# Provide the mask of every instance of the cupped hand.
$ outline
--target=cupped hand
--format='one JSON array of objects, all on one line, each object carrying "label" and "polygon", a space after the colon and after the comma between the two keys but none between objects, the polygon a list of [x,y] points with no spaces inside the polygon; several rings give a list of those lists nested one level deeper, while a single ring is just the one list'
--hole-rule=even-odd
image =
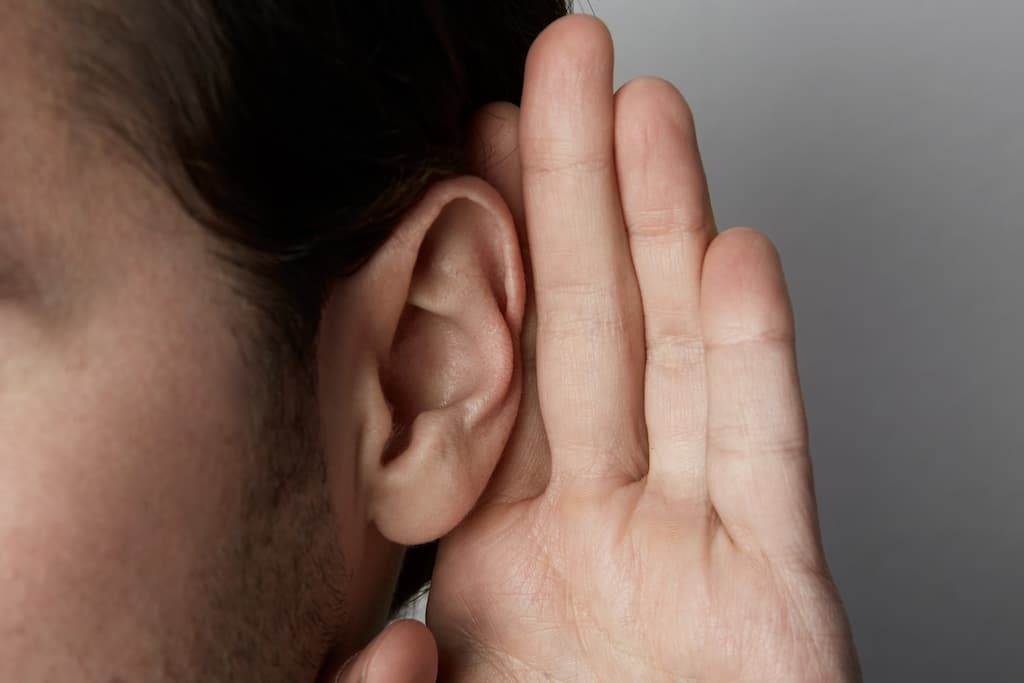
[{"label": "cupped hand", "polygon": [[428,609],[428,624],[439,642],[442,681],[849,681],[860,677],[849,624],[823,557],[794,346],[794,320],[778,254],[768,239],[752,229],[716,230],[690,112],[677,90],[661,80],[638,79],[612,94],[613,44],[605,26],[592,17],[574,16],[557,21],[537,40],[529,55],[522,109],[500,104],[481,112],[475,129],[480,174],[502,191],[524,232],[535,306],[526,333],[526,384],[520,421],[479,508],[440,545]]}]

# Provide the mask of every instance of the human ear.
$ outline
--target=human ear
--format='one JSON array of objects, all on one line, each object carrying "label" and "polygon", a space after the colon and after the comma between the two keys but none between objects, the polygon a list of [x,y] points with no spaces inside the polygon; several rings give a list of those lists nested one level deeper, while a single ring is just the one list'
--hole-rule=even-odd
[{"label": "human ear", "polygon": [[318,349],[322,420],[331,422],[331,410],[349,412],[347,435],[330,428],[324,430],[328,458],[355,457],[354,487],[368,520],[386,538],[403,546],[425,543],[444,536],[469,513],[486,486],[515,423],[521,391],[519,349],[525,294],[523,267],[513,219],[500,193],[481,179],[465,176],[438,182],[402,219],[391,237],[358,273],[337,285],[324,308]]}]

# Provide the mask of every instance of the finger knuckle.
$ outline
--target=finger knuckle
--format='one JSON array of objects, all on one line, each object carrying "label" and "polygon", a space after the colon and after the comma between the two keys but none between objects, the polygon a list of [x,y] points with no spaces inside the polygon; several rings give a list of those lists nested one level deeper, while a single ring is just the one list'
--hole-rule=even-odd
[{"label": "finger knuckle", "polygon": [[745,423],[732,423],[730,424],[714,424],[708,428],[708,441],[718,460],[732,460],[741,461],[749,457],[770,458],[776,461],[802,461],[806,458],[807,438],[805,431],[794,427],[775,427],[768,425],[753,425]]},{"label": "finger knuckle", "polygon": [[704,342],[700,335],[689,332],[679,332],[667,333],[663,331],[653,335],[649,335],[646,352],[647,364],[649,368],[678,371],[690,371],[704,368]]},{"label": "finger knuckle", "polygon": [[666,208],[646,208],[633,211],[627,217],[626,223],[631,237],[638,241],[651,242],[674,242],[689,235],[702,234],[707,228],[708,218],[704,215],[683,207],[668,207]]},{"label": "finger knuckle", "polygon": [[792,330],[778,327],[774,328],[762,328],[749,325],[732,325],[718,330],[713,338],[705,339],[705,349],[707,353],[722,351],[742,350],[747,347],[762,353],[767,350],[777,348],[787,352],[795,343],[795,335]]},{"label": "finger knuckle", "polygon": [[607,156],[598,154],[582,154],[567,150],[561,152],[557,151],[557,144],[535,142],[532,147],[536,149],[549,149],[544,154],[525,155],[522,163],[524,172],[536,177],[542,182],[553,176],[577,179],[608,173],[611,168],[611,161]]}]

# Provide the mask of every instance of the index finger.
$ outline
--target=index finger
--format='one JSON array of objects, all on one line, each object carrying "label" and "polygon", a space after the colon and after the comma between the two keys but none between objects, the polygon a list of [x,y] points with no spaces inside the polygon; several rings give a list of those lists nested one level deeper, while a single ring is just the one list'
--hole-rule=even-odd
[{"label": "index finger", "polygon": [[538,319],[537,366],[541,408],[552,453],[552,482],[614,478],[636,480],[646,472],[645,438],[642,408],[644,343],[641,304],[622,214],[614,159],[613,48],[609,30],[596,18],[579,15],[556,20],[536,41],[527,59],[520,128],[526,225],[531,250]]}]

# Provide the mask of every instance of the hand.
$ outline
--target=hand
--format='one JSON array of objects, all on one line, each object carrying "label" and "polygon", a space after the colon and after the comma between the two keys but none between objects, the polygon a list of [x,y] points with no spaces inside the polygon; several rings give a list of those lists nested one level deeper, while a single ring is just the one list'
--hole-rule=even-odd
[{"label": "hand", "polygon": [[612,93],[613,47],[605,26],[591,17],[575,16],[558,21],[538,39],[529,56],[521,115],[512,105],[491,106],[477,121],[480,173],[502,191],[526,234],[536,302],[524,352],[528,377],[520,421],[492,483],[474,514],[441,543],[428,609],[428,621],[441,649],[441,681],[848,681],[860,676],[848,622],[822,553],[795,352],[792,312],[778,255],[768,238],[750,229],[716,230],[690,113],[683,98],[665,82],[644,78]]},{"label": "hand", "polygon": [[332,667],[320,677],[325,683],[435,683],[437,675],[437,648],[430,633],[421,623],[410,620],[400,620],[388,626],[364,649],[352,655],[346,663],[336,669]]}]

